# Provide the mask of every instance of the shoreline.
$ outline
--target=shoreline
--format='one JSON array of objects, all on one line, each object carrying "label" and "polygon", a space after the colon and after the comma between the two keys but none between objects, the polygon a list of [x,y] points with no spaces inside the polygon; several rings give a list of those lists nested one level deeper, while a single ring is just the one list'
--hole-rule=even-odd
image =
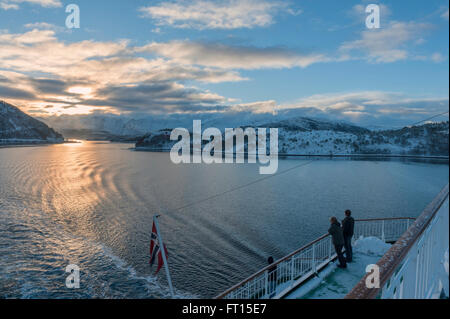
[{"label": "shoreline", "polygon": [[[306,158],[311,157],[328,158],[332,159],[333,158],[386,158],[384,159],[393,158],[416,159],[426,159],[445,160],[449,160],[449,156],[437,155],[412,155],[390,154],[288,154],[280,153],[277,157],[302,157]],[[35,143],[13,144],[0,144],[0,149],[5,148],[30,147],[43,146],[57,145],[62,144],[71,144],[76,142],[69,141],[65,141],[60,143]],[[168,149],[163,149],[140,147],[130,147],[129,150],[140,152],[168,153],[172,150]],[[104,142],[110,143],[114,143],[116,142],[106,141]],[[226,152],[221,154],[227,154]]]},{"label": "shoreline", "polygon": [[[376,158],[400,158],[423,159],[434,159],[449,160],[449,156],[437,155],[412,155],[390,154],[289,154],[279,153],[278,156],[281,157],[310,157],[333,158],[347,158],[356,157],[363,158],[367,157]],[[166,153],[170,152],[170,149],[156,149],[141,147],[133,147],[129,149],[140,152],[151,152]],[[226,153],[220,152],[223,154],[228,154]],[[234,152],[233,155],[237,155]],[[246,153],[243,155],[247,155]]]},{"label": "shoreline", "polygon": [[4,148],[8,148],[27,147],[32,147],[45,146],[56,145],[70,143],[72,142],[56,142],[58,143],[52,142],[41,142],[43,143],[37,142],[30,142],[28,143],[10,143],[0,144],[0,149]]}]

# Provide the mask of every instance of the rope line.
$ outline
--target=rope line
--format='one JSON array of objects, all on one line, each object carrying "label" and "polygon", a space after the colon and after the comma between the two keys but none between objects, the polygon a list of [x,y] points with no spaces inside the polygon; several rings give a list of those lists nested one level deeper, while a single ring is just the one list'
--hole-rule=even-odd
[{"label": "rope line", "polygon": [[311,160],[306,163],[302,163],[298,165],[296,165],[281,172],[261,178],[246,184],[238,186],[234,188],[228,190],[208,197],[200,200],[180,207],[176,209],[172,211],[176,211],[191,207],[202,203],[221,196],[234,192],[261,182],[281,175],[294,170],[298,168],[306,166],[316,161],[317,160]]},{"label": "rope line", "polygon": [[414,126],[421,123],[428,121],[435,118],[449,113],[449,111],[446,111],[446,112],[439,114],[433,116],[424,120],[417,122],[409,126]]}]

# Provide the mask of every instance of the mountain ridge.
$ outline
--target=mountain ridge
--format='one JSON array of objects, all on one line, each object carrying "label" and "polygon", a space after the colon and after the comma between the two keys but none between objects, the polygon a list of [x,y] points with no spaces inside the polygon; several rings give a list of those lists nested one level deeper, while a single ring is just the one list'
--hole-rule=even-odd
[{"label": "mountain ridge", "polygon": [[64,137],[59,133],[42,122],[30,116],[23,112],[17,107],[2,100],[0,100],[0,145],[40,144],[61,143],[64,141]]},{"label": "mountain ridge", "polygon": [[[55,127],[70,138],[76,138],[98,140],[107,140],[115,142],[134,142],[137,149],[146,150],[169,150],[176,143],[170,140],[170,131],[177,127],[191,128],[193,119],[201,119],[203,128],[210,127],[217,127],[223,132],[225,128],[244,127],[279,128],[279,154],[317,155],[389,154],[394,155],[429,155],[448,156],[449,150],[448,142],[449,132],[449,122],[433,123],[406,127],[399,129],[372,130],[357,125],[341,121],[307,117],[293,113],[288,113],[280,115],[252,114],[245,113],[240,116],[233,114],[216,114],[209,116],[202,114],[189,114],[184,116],[177,114],[169,114],[158,116],[143,115],[135,117],[100,114],[93,114],[89,116],[79,117],[62,116],[44,120],[48,124]],[[50,132],[50,138],[57,138],[62,136],[46,125],[44,131]]]},{"label": "mountain ridge", "polygon": [[[378,154],[383,155],[411,155],[434,156],[448,156],[449,152],[449,122],[431,123],[416,126],[380,131],[372,131],[368,129],[350,124],[319,121],[302,117],[285,121],[268,123],[259,127],[277,127],[279,132],[279,154],[292,155],[360,155]],[[164,129],[156,132],[148,133],[136,142],[136,149],[141,150],[169,150],[176,142],[170,140],[170,129]]]}]

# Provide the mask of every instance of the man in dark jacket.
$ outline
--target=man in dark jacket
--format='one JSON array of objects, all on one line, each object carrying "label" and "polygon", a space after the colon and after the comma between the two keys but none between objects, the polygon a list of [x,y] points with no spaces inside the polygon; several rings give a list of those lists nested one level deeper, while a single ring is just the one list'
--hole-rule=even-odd
[{"label": "man in dark jacket", "polygon": [[353,253],[352,252],[352,238],[354,234],[354,220],[352,216],[351,218],[351,211],[347,210],[345,213],[346,216],[342,222],[343,233],[344,239],[344,244],[346,255],[347,262],[352,262]]},{"label": "man in dark jacket", "polygon": [[275,296],[277,283],[277,266],[274,262],[274,258],[269,256],[268,260],[268,264],[271,266],[268,270],[268,292],[269,298],[273,298]]},{"label": "man in dark jacket", "polygon": [[338,267],[341,268],[345,268],[347,267],[345,258],[344,257],[342,251],[344,244],[344,242],[343,231],[339,222],[338,222],[336,217],[331,217],[330,220],[331,226],[328,231],[329,233],[332,237],[332,241],[334,245],[336,253],[338,257],[339,263]]}]

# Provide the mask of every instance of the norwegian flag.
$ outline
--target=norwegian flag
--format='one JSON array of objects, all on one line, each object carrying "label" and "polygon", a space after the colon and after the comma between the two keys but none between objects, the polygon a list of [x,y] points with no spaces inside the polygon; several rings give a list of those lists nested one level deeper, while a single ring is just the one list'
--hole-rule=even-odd
[{"label": "norwegian flag", "polygon": [[[154,221],[153,225],[151,237],[150,248],[150,266],[153,266],[157,258],[158,262],[158,266],[155,275],[159,272],[162,267],[164,263],[158,237],[157,229]],[[168,254],[167,249],[165,245],[164,244],[164,248],[166,256],[167,258]]]}]

